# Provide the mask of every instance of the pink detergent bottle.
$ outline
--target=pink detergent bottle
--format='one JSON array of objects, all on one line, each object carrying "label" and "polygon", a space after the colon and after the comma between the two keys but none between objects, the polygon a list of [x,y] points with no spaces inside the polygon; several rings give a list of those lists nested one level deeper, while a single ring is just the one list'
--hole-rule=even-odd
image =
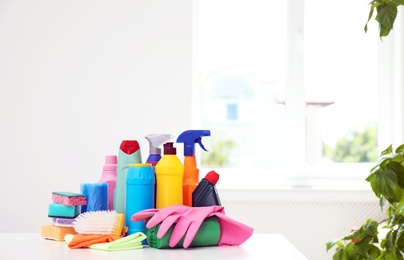
[{"label": "pink detergent bottle", "polygon": [[114,207],[114,191],[116,187],[116,181],[117,177],[116,173],[117,163],[117,156],[113,155],[108,155],[106,156],[105,157],[105,163],[103,167],[102,175],[99,181],[99,183],[107,183],[108,189],[108,209],[113,211]]}]

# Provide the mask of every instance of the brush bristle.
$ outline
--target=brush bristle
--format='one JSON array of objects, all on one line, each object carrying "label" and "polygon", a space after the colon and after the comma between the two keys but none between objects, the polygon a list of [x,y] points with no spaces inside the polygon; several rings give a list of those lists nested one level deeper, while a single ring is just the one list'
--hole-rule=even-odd
[{"label": "brush bristle", "polygon": [[119,223],[119,217],[117,212],[113,210],[108,211],[98,211],[86,212],[81,214],[77,216],[73,224],[75,229],[77,233],[82,234],[116,234]]}]

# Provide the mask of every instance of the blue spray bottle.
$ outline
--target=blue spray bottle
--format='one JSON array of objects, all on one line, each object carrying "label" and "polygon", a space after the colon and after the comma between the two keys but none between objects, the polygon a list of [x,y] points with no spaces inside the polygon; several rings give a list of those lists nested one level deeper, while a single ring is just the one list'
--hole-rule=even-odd
[{"label": "blue spray bottle", "polygon": [[195,143],[198,143],[203,150],[207,151],[203,145],[201,139],[205,136],[210,136],[210,130],[187,130],[180,134],[177,139],[177,143],[184,143],[184,166],[183,189],[183,204],[187,206],[192,206],[192,194],[196,187],[199,181],[199,169],[197,168],[195,154]]},{"label": "blue spray bottle", "polygon": [[[145,137],[149,143],[149,155],[146,161],[146,163],[148,163],[152,165],[152,169],[155,177],[155,187],[154,191],[156,192],[157,188],[157,181],[155,169],[156,164],[159,162],[162,157],[161,154],[161,150],[160,146],[171,138],[171,134],[150,134],[146,136]],[[154,201],[154,203],[153,207],[155,207],[156,203],[156,201]],[[154,198],[156,199],[156,194],[154,194]]]}]

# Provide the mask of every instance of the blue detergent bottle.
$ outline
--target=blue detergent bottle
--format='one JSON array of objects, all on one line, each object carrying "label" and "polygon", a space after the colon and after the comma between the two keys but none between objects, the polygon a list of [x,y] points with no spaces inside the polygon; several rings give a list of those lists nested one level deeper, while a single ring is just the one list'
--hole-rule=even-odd
[{"label": "blue detergent bottle", "polygon": [[154,208],[154,196],[155,178],[154,174],[152,170],[151,164],[135,163],[129,165],[126,177],[126,224],[128,228],[128,236],[137,232],[141,232],[145,233],[146,229],[144,221],[134,222],[130,219],[132,215],[142,210]]}]

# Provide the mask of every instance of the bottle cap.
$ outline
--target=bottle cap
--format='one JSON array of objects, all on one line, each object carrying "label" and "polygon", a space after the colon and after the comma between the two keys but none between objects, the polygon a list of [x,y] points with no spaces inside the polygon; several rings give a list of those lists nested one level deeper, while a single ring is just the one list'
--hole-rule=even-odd
[{"label": "bottle cap", "polygon": [[109,155],[105,156],[105,164],[117,164],[117,156],[113,155]]},{"label": "bottle cap", "polygon": [[211,184],[216,185],[217,181],[218,183],[219,178],[219,174],[218,174],[214,171],[210,171],[205,177],[205,179],[211,183]]},{"label": "bottle cap", "polygon": [[125,153],[127,154],[131,154],[134,153],[140,149],[139,143],[135,140],[125,140],[121,142],[120,150]]},{"label": "bottle cap", "polygon": [[105,156],[105,163],[103,167],[103,170],[106,171],[115,171],[117,166],[117,156],[113,155],[109,155]]},{"label": "bottle cap", "polygon": [[173,142],[168,142],[163,145],[164,147],[164,154],[171,154],[176,155],[176,149],[173,145]]}]

